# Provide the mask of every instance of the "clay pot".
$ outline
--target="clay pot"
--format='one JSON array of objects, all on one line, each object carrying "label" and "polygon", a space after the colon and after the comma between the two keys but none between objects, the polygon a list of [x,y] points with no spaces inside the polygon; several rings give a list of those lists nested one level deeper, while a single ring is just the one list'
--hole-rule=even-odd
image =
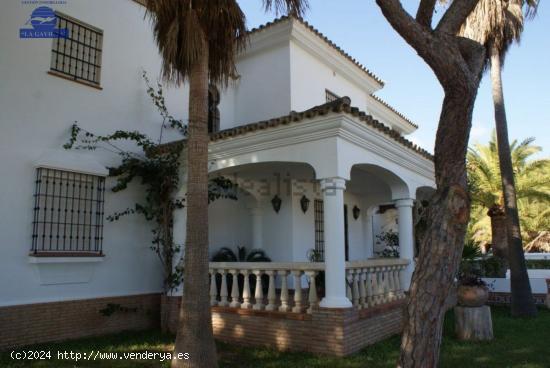
[{"label": "clay pot", "polygon": [[471,307],[479,307],[485,305],[488,299],[488,291],[485,287],[475,286],[466,286],[462,285],[458,287],[457,296],[457,301],[460,306]]}]

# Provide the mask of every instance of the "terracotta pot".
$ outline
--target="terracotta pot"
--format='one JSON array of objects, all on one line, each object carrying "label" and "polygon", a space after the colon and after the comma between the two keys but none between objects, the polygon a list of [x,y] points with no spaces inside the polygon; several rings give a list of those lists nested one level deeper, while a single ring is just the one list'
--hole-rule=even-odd
[{"label": "terracotta pot", "polygon": [[472,307],[479,307],[485,305],[488,299],[488,291],[485,287],[475,286],[466,286],[462,285],[458,287],[457,296],[459,306]]}]

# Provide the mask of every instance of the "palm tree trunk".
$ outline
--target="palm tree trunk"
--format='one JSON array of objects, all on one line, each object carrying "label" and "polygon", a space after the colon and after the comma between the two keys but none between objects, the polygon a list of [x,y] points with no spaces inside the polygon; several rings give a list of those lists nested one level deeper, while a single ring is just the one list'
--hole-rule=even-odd
[{"label": "palm tree trunk", "polygon": [[428,218],[428,226],[419,250],[418,262],[413,275],[406,308],[406,318],[401,343],[401,353],[398,364],[400,368],[434,367],[438,366],[444,314],[450,287],[454,282],[463,248],[465,235],[470,212],[470,203],[467,186],[465,158],[467,149],[468,133],[471,124],[472,112],[477,90],[457,90],[447,89],[436,137],[435,158],[437,191],[431,200]]},{"label": "palm tree trunk", "polygon": [[505,277],[506,272],[509,267],[509,252],[507,232],[506,217],[503,208],[496,204],[490,208],[487,214],[490,218],[491,224],[491,246],[494,256],[498,259],[500,264],[498,277]]},{"label": "palm tree trunk", "polygon": [[490,52],[492,90],[495,114],[498,152],[502,183],[507,230],[509,262],[511,271],[511,315],[516,316],[535,316],[537,312],[532,294],[526,267],[522,242],[517,204],[513,169],[507,127],[507,123],[503,93],[500,55],[496,47],[492,46]]},{"label": "palm tree trunk", "polygon": [[208,105],[208,47],[203,39],[204,45],[200,48],[201,54],[198,60],[191,69],[189,79],[190,90],[189,97],[189,117],[187,147],[187,159],[188,177],[186,237],[184,259],[183,294],[182,298],[178,330],[174,353],[189,353],[189,360],[173,358],[172,363],[173,368],[187,367],[200,368],[208,368],[217,367],[217,356],[215,342],[213,336],[211,313],[209,301],[208,214],[208,148],[209,138],[207,129]]}]

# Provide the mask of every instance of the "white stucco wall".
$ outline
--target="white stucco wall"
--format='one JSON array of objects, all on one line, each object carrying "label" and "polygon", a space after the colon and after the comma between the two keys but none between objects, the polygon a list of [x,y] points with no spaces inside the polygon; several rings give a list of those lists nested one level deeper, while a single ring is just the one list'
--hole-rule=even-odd
[{"label": "white stucco wall", "polygon": [[[5,2],[0,13],[0,117],[0,208],[2,241],[0,261],[0,305],[4,305],[116,295],[124,295],[159,291],[161,287],[160,265],[155,254],[149,249],[151,235],[148,226],[138,217],[128,217],[114,224],[105,220],[103,249],[106,257],[91,267],[93,273],[88,282],[76,284],[40,285],[39,266],[29,263],[35,170],[33,164],[47,153],[57,152],[68,157],[72,154],[60,148],[67,140],[70,126],[74,121],[87,130],[103,134],[119,129],[139,130],[158,137],[160,120],[145,91],[140,70],[148,70],[153,83],[160,70],[160,60],[147,21],[143,19],[143,8],[130,0],[72,0],[54,7],[66,14],[104,30],[101,90],[49,75],[52,41],[48,39],[19,39],[19,29],[24,25],[35,6],[22,4],[18,1]],[[133,204],[139,196],[139,188],[135,187],[122,193],[106,192],[105,215]],[[165,89],[169,109],[174,116],[184,118],[187,110],[187,95],[183,89]],[[86,154],[103,166],[112,165],[118,161],[117,156],[102,150]],[[113,182],[109,180],[106,187],[110,188]]]},{"label": "white stucco wall", "polygon": [[290,48],[291,91],[291,104],[292,110],[301,111],[326,102],[325,93],[325,88],[341,97],[346,96],[350,97],[352,106],[356,106],[363,110],[367,109],[366,108],[367,93],[355,83],[345,78],[337,71],[318,58],[314,56],[294,41],[290,41]]},{"label": "white stucco wall", "polygon": [[219,199],[209,204],[209,217],[209,235],[210,253],[213,254],[222,247],[227,247],[236,251],[238,246],[244,246],[247,250],[251,249],[252,242],[251,221],[250,211],[246,207],[244,200]]},{"label": "white stucco wall", "polygon": [[223,124],[222,129],[273,118],[288,114],[290,110],[290,60],[288,43],[283,43],[239,59],[236,66],[240,78],[235,82],[234,115],[233,121],[222,119]]}]

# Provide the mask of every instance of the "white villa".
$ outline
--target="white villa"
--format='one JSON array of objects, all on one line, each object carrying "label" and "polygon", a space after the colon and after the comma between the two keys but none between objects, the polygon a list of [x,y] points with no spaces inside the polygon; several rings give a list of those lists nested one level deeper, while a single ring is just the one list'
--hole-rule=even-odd
[{"label": "white villa", "polygon": [[[237,61],[238,79],[226,89],[211,88],[210,150],[211,176],[224,176],[239,184],[238,200],[220,199],[209,205],[209,234],[211,255],[221,247],[263,249],[272,263],[211,263],[211,275],[221,275],[221,286],[212,278],[211,289],[214,333],[218,339],[240,343],[273,345],[280,348],[345,355],[399,331],[405,294],[412,274],[415,254],[413,216],[414,203],[434,188],[433,157],[406,139],[418,127],[375,95],[384,85],[381,80],[302,19],[283,17],[251,31],[250,45]],[[142,4],[129,0],[72,0],[53,6],[61,26],[69,29],[69,39],[19,38],[19,29],[23,28],[36,6],[13,0],[3,5],[0,20],[0,200],[2,244],[0,256],[0,348],[158,326],[162,299],[164,323],[175,328],[180,290],[162,298],[162,267],[150,247],[150,226],[138,216],[129,216],[113,223],[103,218],[132,205],[144,193],[138,182],[129,191],[111,193],[114,178],[108,178],[106,167],[115,165],[120,158],[108,150],[80,151],[62,149],[74,121],[90,132],[108,134],[116,130],[137,130],[157,137],[161,121],[146,92],[141,75],[144,69],[154,81],[160,70],[161,61]],[[188,89],[165,87],[170,114],[185,120],[187,115]],[[399,233],[399,258],[380,258],[384,245],[376,237],[390,229]],[[182,209],[175,213],[174,237],[177,243],[184,243],[186,214]],[[254,287],[245,276],[243,286],[228,281],[238,275],[267,275],[269,282],[265,292],[259,276]],[[324,270],[324,295],[318,295],[314,277]],[[312,249],[323,256],[324,262],[309,262]],[[174,132],[166,134],[165,142],[181,139]],[[185,195],[185,176],[179,194]],[[114,311],[109,317],[100,311]]]}]

